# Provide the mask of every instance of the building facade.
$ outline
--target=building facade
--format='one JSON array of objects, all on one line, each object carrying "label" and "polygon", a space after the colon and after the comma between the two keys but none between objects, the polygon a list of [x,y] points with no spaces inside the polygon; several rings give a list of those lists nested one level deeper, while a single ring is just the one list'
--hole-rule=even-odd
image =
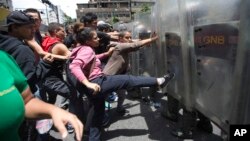
[{"label": "building facade", "polygon": [[153,0],[89,0],[89,2],[87,3],[78,3],[76,12],[77,14],[77,20],[78,20],[87,13],[90,12],[91,12],[95,13],[98,17],[99,20],[103,20],[107,22],[112,23],[112,18],[116,17],[119,21],[128,22],[133,18],[133,13],[140,11],[143,5],[147,5],[150,6],[154,4]]},{"label": "building facade", "polygon": [[0,8],[5,8],[11,11],[13,10],[13,7],[12,0],[0,0]]},{"label": "building facade", "polygon": [[6,23],[6,18],[10,11],[12,11],[13,7],[12,0],[0,0],[0,26],[3,25],[7,24]]},{"label": "building facade", "polygon": [[33,0],[12,0],[13,8],[14,9],[9,11],[18,10],[24,10],[28,8],[33,8],[37,9],[40,13],[42,20],[42,24],[47,25],[52,22],[57,22],[63,24],[65,22],[65,18],[64,13],[60,7],[61,6],[55,5],[48,0],[37,0],[32,2],[33,5],[31,6],[29,3]]}]

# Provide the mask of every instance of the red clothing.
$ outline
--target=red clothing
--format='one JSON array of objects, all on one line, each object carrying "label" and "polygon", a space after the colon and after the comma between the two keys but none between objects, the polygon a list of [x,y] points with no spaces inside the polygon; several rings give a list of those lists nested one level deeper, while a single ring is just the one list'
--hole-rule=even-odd
[{"label": "red clothing", "polygon": [[58,43],[62,41],[60,39],[55,37],[45,36],[43,39],[42,43],[42,47],[44,51],[49,52],[51,46],[55,44],[56,43]]}]

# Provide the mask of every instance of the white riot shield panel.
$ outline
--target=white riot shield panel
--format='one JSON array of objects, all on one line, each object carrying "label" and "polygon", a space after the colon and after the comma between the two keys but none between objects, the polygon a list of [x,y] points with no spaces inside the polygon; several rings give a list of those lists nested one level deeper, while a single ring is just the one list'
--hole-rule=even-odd
[{"label": "white riot shield panel", "polygon": [[[145,46],[139,50],[135,52],[131,53],[130,59],[131,63],[131,73],[135,75],[154,76],[156,76],[155,71],[155,59],[154,51],[155,45],[151,44]],[[134,25],[132,31],[132,35],[133,39],[137,39],[141,40],[146,39],[151,37],[151,13],[138,13],[135,17]],[[156,92],[153,87],[149,89],[148,88],[142,89],[141,89],[144,96],[150,95]]]},{"label": "white riot shield panel", "polygon": [[[142,48],[138,51],[134,53],[133,52],[133,56],[138,56],[135,58],[138,58],[137,62],[131,62],[133,63],[137,63],[139,68],[132,68],[133,72],[135,72],[135,70],[133,69],[139,69],[137,70],[138,74],[135,75],[155,76],[155,71],[154,67],[155,61],[153,53],[153,50],[154,46],[150,45],[145,46],[147,47]],[[133,37],[138,38],[141,40],[146,39],[151,37],[151,16],[150,18],[151,13],[140,13],[142,14],[137,14],[135,17],[135,23],[137,23],[137,24],[133,30]]]},{"label": "white riot shield panel", "polygon": [[159,15],[158,20],[159,20],[158,24],[158,30],[160,37],[160,41],[159,45],[160,51],[157,55],[158,56],[156,62],[161,62],[155,67],[158,67],[157,72],[159,74],[163,74],[167,72],[174,72],[176,75],[175,79],[171,81],[166,90],[167,90],[168,94],[174,97],[179,100],[182,99],[186,95],[184,82],[183,79],[184,71],[185,71],[182,66],[183,66],[182,55],[181,34],[180,23],[179,10],[178,1],[174,0],[161,0],[156,3],[158,13],[155,15]]},{"label": "white riot shield panel", "polygon": [[250,37],[249,39],[250,33],[250,12],[249,14],[250,1],[241,1],[240,12],[239,37],[238,41],[239,43],[237,53],[235,74],[234,77],[235,78],[234,85],[234,89],[233,93],[235,94],[234,97],[234,103],[232,103],[233,107],[231,114],[231,117],[229,123],[232,124],[250,124],[250,97],[249,93],[250,89],[249,84],[250,76],[249,71],[250,73],[250,48],[249,50],[250,44]]},{"label": "white riot shield panel", "polygon": [[199,110],[217,124],[225,131],[227,131],[230,123],[230,117],[232,110],[232,104],[235,97],[233,92],[235,63],[238,45],[238,36],[239,6],[241,1],[237,0],[230,0],[226,2],[222,0],[185,0],[185,2],[187,13],[187,18],[189,37],[188,39],[192,41],[191,46],[193,46],[195,52],[192,57],[193,65],[192,69],[193,91],[195,95],[194,99],[195,108]]},{"label": "white riot shield panel", "polygon": [[168,86],[168,93],[177,99],[181,100],[179,99],[184,96],[180,95],[183,93],[184,84],[182,80],[183,80],[183,65],[181,47],[181,37],[175,33],[168,32],[166,33],[165,34],[166,53],[167,59],[167,71],[170,72],[174,72],[176,75],[174,82]]},{"label": "white riot shield panel", "polygon": [[196,84],[196,99],[195,97],[196,108],[207,114],[211,116],[210,118],[218,123],[222,126],[229,122],[232,107],[232,103],[234,99],[234,93],[232,93],[234,81],[233,79],[235,67],[235,63],[237,51],[238,39],[238,23],[230,23],[212,24],[201,26],[194,26],[194,38],[195,52],[197,60],[196,65],[197,76],[195,86]]},{"label": "white riot shield panel", "polygon": [[[248,93],[249,89],[248,85],[249,79],[248,75],[249,69],[248,53],[249,39],[245,38],[246,34],[245,32],[249,30],[249,17],[246,10],[240,13],[240,8],[245,9],[249,9],[249,2],[238,0],[229,0],[226,2],[222,0],[157,0],[152,17],[158,15],[159,21],[154,23],[156,29],[160,37],[159,48],[156,52],[155,64],[156,74],[164,74],[165,71],[174,71],[176,74],[176,80],[169,85],[167,91],[181,101],[185,106],[197,109],[221,127],[224,131],[228,131],[228,125],[238,123],[249,123],[249,115],[250,108],[246,108],[250,100]],[[241,44],[239,49],[239,40]],[[157,63],[163,60],[163,63]]]}]

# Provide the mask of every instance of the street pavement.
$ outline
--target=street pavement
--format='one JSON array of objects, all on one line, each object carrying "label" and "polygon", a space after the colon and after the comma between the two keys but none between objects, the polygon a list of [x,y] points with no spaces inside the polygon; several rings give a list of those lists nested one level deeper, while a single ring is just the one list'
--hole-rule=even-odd
[{"label": "street pavement", "polygon": [[[116,102],[112,102],[112,107],[109,113],[111,117],[111,121],[109,126],[105,128],[102,137],[103,141],[182,141],[182,139],[175,137],[170,134],[171,130],[175,129],[179,126],[178,123],[173,122],[161,116],[161,108],[158,106],[164,107],[167,101],[166,96],[158,93],[158,99],[154,100],[157,103],[162,105],[155,105],[154,102],[139,98],[132,98],[128,95],[124,105],[129,112],[129,113],[123,116],[119,115],[115,110]],[[220,129],[213,125],[214,130],[214,134],[209,134],[198,130],[198,128],[194,133],[194,137],[193,141],[223,141],[220,136]],[[59,134],[55,130],[51,130],[50,133],[54,140],[61,140]],[[74,141],[74,134],[70,134],[64,141]],[[88,140],[85,137],[84,141]],[[187,141],[191,141],[193,140],[184,140]]]}]

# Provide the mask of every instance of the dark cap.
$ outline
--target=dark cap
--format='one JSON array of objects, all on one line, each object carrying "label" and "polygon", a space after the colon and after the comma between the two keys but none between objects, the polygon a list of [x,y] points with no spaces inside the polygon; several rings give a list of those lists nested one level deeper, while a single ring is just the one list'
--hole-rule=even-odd
[{"label": "dark cap", "polygon": [[30,16],[25,14],[24,12],[18,11],[14,11],[10,13],[7,17],[7,23],[6,27],[7,26],[14,24],[26,25],[27,24],[33,24],[35,23],[34,19]]},{"label": "dark cap", "polygon": [[100,31],[111,29],[112,27],[110,24],[103,21],[98,21],[97,25],[97,29]]}]

